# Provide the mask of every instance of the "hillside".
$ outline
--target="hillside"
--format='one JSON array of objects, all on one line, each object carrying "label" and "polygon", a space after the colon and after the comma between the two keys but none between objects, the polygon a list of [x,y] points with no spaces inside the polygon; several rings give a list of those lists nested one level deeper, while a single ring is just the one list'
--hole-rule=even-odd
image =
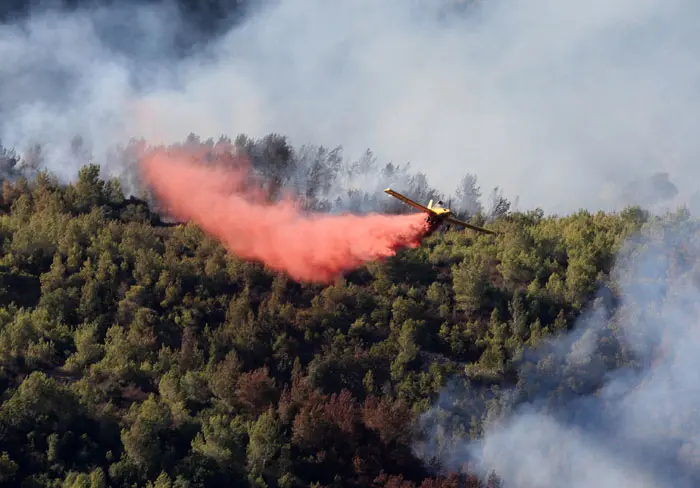
[{"label": "hillside", "polygon": [[[421,413],[426,412],[451,378],[462,378],[478,392],[464,437],[477,439],[496,406],[487,400],[498,389],[518,384],[524,352],[552,334],[569,331],[602,287],[611,290],[607,300],[616,301],[609,275],[624,238],[639,230],[649,216],[634,207],[617,214],[583,212],[565,217],[544,216],[540,211],[502,213],[492,217],[498,238],[451,230],[430,236],[419,249],[405,251],[384,263],[373,263],[328,286],[300,284],[231,255],[192,224],[164,225],[143,200],[125,198],[118,179],[101,180],[97,165],[86,165],[75,183],[62,186],[46,172],[4,183],[2,196],[0,276],[0,481],[6,486],[173,486],[372,486],[411,487],[484,486],[472,472],[457,474],[416,456]],[[615,343],[614,334],[608,337],[602,374],[631,360]],[[566,391],[580,396],[594,391],[600,383],[571,382],[567,372],[558,377]]]}]

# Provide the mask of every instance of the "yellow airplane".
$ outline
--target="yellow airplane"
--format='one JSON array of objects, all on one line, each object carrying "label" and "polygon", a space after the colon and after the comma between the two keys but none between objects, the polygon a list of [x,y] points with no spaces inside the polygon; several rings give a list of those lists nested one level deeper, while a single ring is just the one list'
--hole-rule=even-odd
[{"label": "yellow airplane", "polygon": [[434,205],[432,198],[426,207],[387,187],[384,192],[400,200],[408,205],[413,207],[428,214],[426,220],[430,225],[430,234],[445,222],[465,227],[480,232],[495,235],[495,232],[481,227],[470,224],[453,217],[450,209],[443,207],[443,202],[439,201]]}]

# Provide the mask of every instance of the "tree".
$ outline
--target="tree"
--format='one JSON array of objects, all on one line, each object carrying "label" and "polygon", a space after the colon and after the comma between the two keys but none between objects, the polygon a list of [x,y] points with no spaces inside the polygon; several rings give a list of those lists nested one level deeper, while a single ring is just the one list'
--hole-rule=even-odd
[{"label": "tree", "polygon": [[474,314],[483,304],[483,299],[487,288],[487,284],[485,272],[485,264],[481,255],[467,254],[461,263],[453,267],[452,273],[453,281],[453,291],[456,304],[458,309],[468,314]]},{"label": "tree", "polygon": [[5,451],[0,453],[0,483],[9,483],[15,476],[19,468],[18,464],[10,458],[9,454]]},{"label": "tree", "polygon": [[78,175],[78,179],[74,187],[74,199],[73,204],[76,210],[86,214],[89,210],[103,202],[104,196],[105,182],[100,177],[100,166],[96,164],[88,164],[80,169]]},{"label": "tree", "polygon": [[262,475],[266,469],[271,467],[271,464],[279,454],[283,446],[281,426],[278,419],[275,414],[274,410],[271,408],[260,415],[257,421],[253,422],[249,430],[249,436],[250,440],[247,450],[247,458],[249,467],[254,475]]},{"label": "tree", "polygon": [[161,457],[169,448],[164,442],[164,435],[167,431],[172,421],[170,410],[152,393],[141,405],[134,405],[131,412],[135,417],[133,424],[128,428],[122,430],[122,439],[125,451],[133,463],[150,475],[161,470],[164,464]]},{"label": "tree", "polygon": [[489,218],[492,220],[505,215],[509,212],[511,207],[511,203],[503,194],[502,190],[497,185],[492,191],[490,201],[490,205],[488,213]]},{"label": "tree", "polygon": [[483,212],[483,206],[480,201],[481,195],[480,189],[477,185],[477,179],[473,174],[467,173],[460,182],[455,194],[457,199],[453,204],[454,210],[464,217],[464,219]]}]

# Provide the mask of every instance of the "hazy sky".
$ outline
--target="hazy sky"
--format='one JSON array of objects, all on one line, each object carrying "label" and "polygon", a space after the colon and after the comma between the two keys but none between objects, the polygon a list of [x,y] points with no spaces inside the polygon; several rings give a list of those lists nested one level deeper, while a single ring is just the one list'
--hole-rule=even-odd
[{"label": "hazy sky", "polygon": [[[696,27],[700,6],[695,0],[540,0],[482,1],[458,12],[449,10],[457,1],[284,0],[270,3],[239,26],[187,59],[174,57],[173,40],[179,28],[174,10],[166,7],[117,7],[89,13],[53,14],[38,12],[25,24],[0,26],[0,111],[0,142],[20,148],[38,139],[52,143],[51,168],[66,177],[76,172],[74,159],[59,149],[78,131],[99,150],[136,135],[168,142],[194,132],[204,137],[245,133],[257,137],[273,132],[289,135],[292,144],[344,145],[346,157],[358,158],[369,147],[381,162],[407,163],[427,173],[430,183],[445,193],[452,193],[463,173],[475,173],[485,194],[498,184],[511,199],[519,195],[521,208],[540,206],[548,212],[567,212],[583,206],[596,210],[620,203],[625,185],[665,171],[684,197],[696,192],[695,156],[700,145],[697,122],[700,32]],[[654,191],[634,190],[641,203],[652,203]]]}]

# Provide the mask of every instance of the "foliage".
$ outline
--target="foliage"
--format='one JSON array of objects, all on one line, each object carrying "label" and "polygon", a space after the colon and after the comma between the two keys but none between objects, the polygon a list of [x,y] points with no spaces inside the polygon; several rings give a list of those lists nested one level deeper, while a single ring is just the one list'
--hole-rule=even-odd
[{"label": "foliage", "polygon": [[[438,477],[412,453],[417,415],[428,408],[451,375],[460,374],[489,386],[515,382],[515,365],[525,347],[570,327],[606,279],[622,239],[645,222],[634,208],[619,214],[581,213],[565,217],[545,217],[542,212],[506,213],[507,203],[499,202],[495,237],[452,230],[430,236],[421,248],[405,251],[384,263],[373,263],[328,286],[296,284],[256,263],[241,262],[191,224],[163,224],[144,201],[123,195],[119,181],[101,179],[98,165],[87,165],[73,184],[61,186],[47,173],[5,182],[0,220],[0,401],[0,485],[21,486],[352,486],[420,487],[487,486],[466,473]],[[238,142],[258,157],[278,186],[289,184],[300,173],[289,166],[290,150],[275,136],[255,143],[243,137]],[[307,188],[322,189],[333,154],[305,152],[322,158],[309,166]],[[468,202],[464,188],[475,186],[468,177],[460,195]],[[477,433],[488,411],[471,428]]]}]

